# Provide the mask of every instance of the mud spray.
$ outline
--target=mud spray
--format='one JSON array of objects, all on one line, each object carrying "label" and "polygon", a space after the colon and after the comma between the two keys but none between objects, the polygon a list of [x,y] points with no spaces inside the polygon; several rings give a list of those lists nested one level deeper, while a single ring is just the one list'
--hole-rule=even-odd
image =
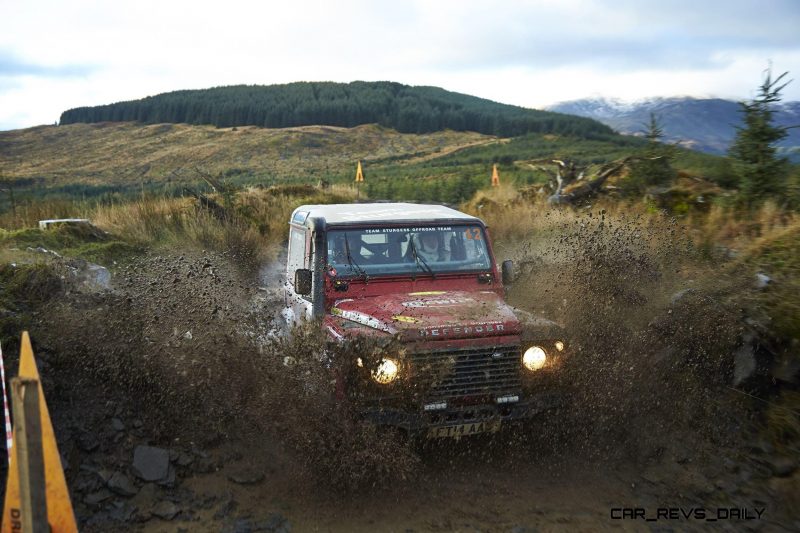
[{"label": "mud spray", "polygon": [[[324,352],[333,366],[367,356],[373,348],[364,343],[346,347],[330,346],[314,329],[300,330],[290,341],[269,334],[271,320],[282,303],[274,266],[261,271],[269,274],[256,282],[235,268],[236,259],[224,254],[188,253],[184,255],[149,255],[116,272],[110,292],[65,292],[56,304],[42,311],[35,337],[51,368],[60,409],[81,406],[74,418],[88,430],[122,408],[137,414],[155,443],[193,443],[198,446],[237,443],[247,455],[268,457],[277,447],[287,454],[302,483],[326,490],[331,487],[352,491],[399,485],[420,475],[443,454],[357,420],[348,402],[334,401],[334,382],[319,360]],[[731,355],[740,341],[744,284],[697,254],[676,222],[595,213],[578,216],[554,213],[541,225],[544,229],[523,242],[502,243],[521,270],[509,303],[563,324],[571,351],[549,385],[563,393],[566,402],[520,429],[487,439],[445,444],[451,453],[468,454],[482,463],[510,448],[520,452],[503,456],[505,461],[527,461],[549,454],[588,461],[641,460],[667,453],[690,453],[694,442],[715,442],[729,438],[731,421],[742,417],[742,407],[724,390],[732,371]]]},{"label": "mud spray", "polygon": [[729,428],[745,415],[740,400],[725,387],[732,381],[734,349],[741,343],[743,310],[750,288],[740,273],[724,271],[714,260],[702,257],[675,219],[618,215],[612,218],[601,212],[576,216],[550,211],[542,238],[533,238],[512,248],[523,273],[510,303],[563,324],[572,348],[551,384],[568,396],[564,406],[531,427],[539,445],[544,441],[557,449],[601,460],[623,459],[643,462],[666,453],[690,457],[702,443],[734,438]]}]

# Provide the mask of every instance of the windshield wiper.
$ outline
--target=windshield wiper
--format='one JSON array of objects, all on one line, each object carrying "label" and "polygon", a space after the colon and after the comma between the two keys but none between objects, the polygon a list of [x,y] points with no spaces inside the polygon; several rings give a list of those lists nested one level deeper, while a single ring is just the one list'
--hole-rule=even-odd
[{"label": "windshield wiper", "polygon": [[363,276],[365,284],[369,282],[369,277],[366,271],[360,266],[356,262],[352,256],[348,238],[345,232],[345,244],[346,258],[350,265],[352,270],[354,270],[361,276]]},{"label": "windshield wiper", "polygon": [[416,247],[412,238],[409,244],[413,258],[415,259],[416,266],[421,266],[427,272],[431,275],[434,280],[436,279],[435,273],[427,263],[424,258],[417,253]]}]

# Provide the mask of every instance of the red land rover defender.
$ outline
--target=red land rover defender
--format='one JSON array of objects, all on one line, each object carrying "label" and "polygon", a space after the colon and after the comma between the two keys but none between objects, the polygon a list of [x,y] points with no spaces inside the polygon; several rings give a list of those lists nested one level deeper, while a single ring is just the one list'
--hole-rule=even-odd
[{"label": "red land rover defender", "polygon": [[[345,343],[350,337],[367,335],[390,346],[371,369],[361,368],[365,393],[361,413],[379,424],[387,424],[432,437],[454,437],[496,431],[507,421],[529,418],[552,406],[553,395],[541,388],[546,375],[555,371],[565,353],[566,340],[557,324],[511,307],[503,299],[513,280],[511,261],[505,261],[498,271],[487,229],[482,220],[444,206],[397,203],[368,204],[306,205],[297,208],[291,216],[283,318],[289,328],[303,321],[318,321],[332,339]],[[364,366],[360,359],[351,364]]]}]

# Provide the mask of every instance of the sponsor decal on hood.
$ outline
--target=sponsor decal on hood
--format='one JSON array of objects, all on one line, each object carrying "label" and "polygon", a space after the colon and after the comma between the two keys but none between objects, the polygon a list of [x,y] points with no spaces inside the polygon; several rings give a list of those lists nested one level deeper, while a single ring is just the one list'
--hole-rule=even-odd
[{"label": "sponsor decal on hood", "polygon": [[499,295],[491,291],[430,291],[423,293],[388,294],[357,299],[345,299],[336,301],[331,311],[332,315],[390,334],[398,333],[408,339],[471,338],[504,335],[518,335],[522,328],[512,310]]},{"label": "sponsor decal on hood", "polygon": [[376,318],[367,314],[361,312],[349,310],[343,310],[335,306],[332,310],[332,314],[359,324],[391,334],[396,334],[397,330],[391,326]]}]

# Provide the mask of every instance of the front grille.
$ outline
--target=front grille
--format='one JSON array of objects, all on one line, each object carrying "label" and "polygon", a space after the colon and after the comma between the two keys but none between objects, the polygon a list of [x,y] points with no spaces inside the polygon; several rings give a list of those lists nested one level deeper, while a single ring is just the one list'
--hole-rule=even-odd
[{"label": "front grille", "polygon": [[520,363],[519,348],[515,346],[487,347],[451,350],[440,352],[422,352],[413,355],[415,385],[423,390],[426,401],[441,400],[491,395],[495,396],[518,393],[521,387],[520,378]]}]

